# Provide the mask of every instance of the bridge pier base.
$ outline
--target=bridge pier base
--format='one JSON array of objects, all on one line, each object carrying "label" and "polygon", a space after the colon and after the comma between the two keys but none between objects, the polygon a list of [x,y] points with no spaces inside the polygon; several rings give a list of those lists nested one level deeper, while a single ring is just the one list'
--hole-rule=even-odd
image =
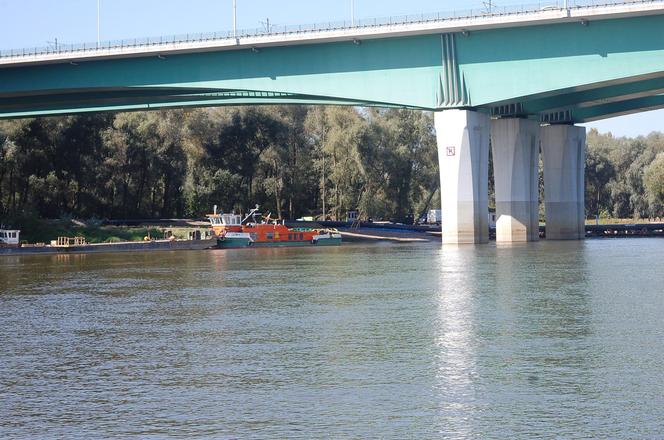
[{"label": "bridge pier base", "polygon": [[494,120],[491,124],[491,135],[495,184],[496,214],[496,242],[518,242],[535,241],[539,239],[539,187],[538,183],[539,139],[540,127],[538,122],[526,119],[511,118]]},{"label": "bridge pier base", "polygon": [[541,142],[543,165],[545,197],[546,223],[546,239],[565,240],[583,239],[585,235],[584,180],[585,158],[585,146],[586,132],[585,128],[571,125],[550,125],[541,128]]},{"label": "bridge pier base", "polygon": [[437,136],[441,188],[442,230],[443,244],[487,243],[489,239],[488,228],[488,158],[490,123],[488,115],[478,112],[463,110],[447,110],[433,114]]}]

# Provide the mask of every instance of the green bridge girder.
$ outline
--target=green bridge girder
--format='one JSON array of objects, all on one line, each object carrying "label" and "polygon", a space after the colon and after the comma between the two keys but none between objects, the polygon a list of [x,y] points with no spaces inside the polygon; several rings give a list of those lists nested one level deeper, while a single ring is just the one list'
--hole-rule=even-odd
[{"label": "green bridge girder", "polygon": [[489,112],[496,116],[526,116],[548,122],[579,123],[611,116],[664,107],[664,14],[637,17],[483,30],[445,34],[393,37],[327,43],[292,45],[178,54],[161,57],[153,56],[0,67],[0,118],[21,117],[95,111],[135,110],[172,107],[286,103],[390,106],[430,110],[466,108]]}]

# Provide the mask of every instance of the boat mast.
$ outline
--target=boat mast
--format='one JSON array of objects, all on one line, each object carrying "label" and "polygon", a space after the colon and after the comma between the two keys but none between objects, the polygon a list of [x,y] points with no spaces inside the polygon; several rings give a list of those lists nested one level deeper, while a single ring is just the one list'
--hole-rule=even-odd
[{"label": "boat mast", "polygon": [[255,214],[258,210],[260,208],[259,205],[256,205],[256,207],[250,210],[250,211],[246,216],[241,222],[241,224],[244,224],[249,218],[253,218]]}]

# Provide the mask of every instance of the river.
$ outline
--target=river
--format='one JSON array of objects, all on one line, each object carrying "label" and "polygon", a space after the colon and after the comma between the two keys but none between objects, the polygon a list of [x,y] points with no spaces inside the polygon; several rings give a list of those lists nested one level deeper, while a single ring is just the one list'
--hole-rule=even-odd
[{"label": "river", "polygon": [[664,433],[664,240],[645,238],[550,242],[505,246],[490,245],[440,248],[440,244],[345,245],[337,248],[306,248],[88,255],[1,257],[0,262],[0,438],[380,438],[660,438]]}]

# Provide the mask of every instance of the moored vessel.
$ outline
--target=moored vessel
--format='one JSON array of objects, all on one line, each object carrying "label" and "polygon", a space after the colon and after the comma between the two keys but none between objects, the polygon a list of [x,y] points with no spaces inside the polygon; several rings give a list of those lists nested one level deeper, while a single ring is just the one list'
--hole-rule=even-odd
[{"label": "moored vessel", "polygon": [[0,225],[0,248],[15,248],[19,247],[19,242],[20,230],[10,229],[6,229]]},{"label": "moored vessel", "polygon": [[217,248],[271,247],[286,246],[324,246],[341,244],[341,236],[335,229],[325,228],[289,227],[284,222],[270,219],[269,215],[264,218],[258,212],[257,206],[244,218],[240,215],[219,213],[207,214],[214,235],[217,239]]}]

